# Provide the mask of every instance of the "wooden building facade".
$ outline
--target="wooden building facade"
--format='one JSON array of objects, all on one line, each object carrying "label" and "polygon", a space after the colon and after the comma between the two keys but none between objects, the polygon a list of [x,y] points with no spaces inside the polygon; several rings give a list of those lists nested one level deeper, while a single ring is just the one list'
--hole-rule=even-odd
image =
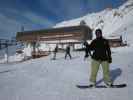
[{"label": "wooden building facade", "polygon": [[123,42],[122,36],[115,38],[108,38],[109,44],[111,47],[115,47],[126,46],[127,44]]},{"label": "wooden building facade", "polygon": [[85,40],[91,40],[92,38],[92,31],[88,26],[84,25],[80,25],[78,26],[73,26],[65,27],[55,28],[40,30],[30,31],[18,32],[16,37],[17,41],[28,42],[46,41],[50,41],[63,40],[80,40],[78,41]]},{"label": "wooden building facade", "polygon": [[[66,27],[54,28],[39,30],[29,31],[17,32],[16,39],[17,41],[26,42],[24,43],[29,43],[33,44],[33,50],[32,55],[36,54],[37,53],[36,50],[36,46],[35,46],[37,42],[39,42],[43,41],[45,44],[45,42],[48,43],[48,42],[50,43],[52,41],[56,41],[55,43],[53,42],[53,44],[61,44],[59,45],[69,44],[73,46],[73,48],[75,44],[78,44],[84,42],[82,41],[91,40],[92,38],[92,31],[88,26],[84,25],[79,25],[77,26],[72,26]],[[72,41],[74,42],[70,41],[72,42],[62,42],[62,40],[78,40],[78,42]]]}]

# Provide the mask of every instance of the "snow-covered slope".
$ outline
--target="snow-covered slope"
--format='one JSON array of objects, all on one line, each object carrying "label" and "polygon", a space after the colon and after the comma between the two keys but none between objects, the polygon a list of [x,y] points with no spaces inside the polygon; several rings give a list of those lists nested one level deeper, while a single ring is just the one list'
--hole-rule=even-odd
[{"label": "snow-covered slope", "polygon": [[[76,88],[76,85],[79,84],[85,85],[89,84],[90,68],[90,63],[91,59],[89,57],[89,59],[85,61],[83,60],[84,54],[84,52],[72,52],[72,55],[73,59],[71,60],[65,60],[64,58],[64,54],[62,53],[58,53],[57,56],[57,60],[50,60],[52,56],[31,60],[24,62],[16,64],[15,63],[5,64],[0,64],[0,100],[132,100],[129,98],[133,98],[133,94],[132,96],[133,90],[133,78],[132,80],[133,72],[133,62],[131,58],[133,58],[133,53],[132,48],[128,47],[124,48],[118,48],[114,50],[113,51],[112,58],[113,56],[113,62],[110,66],[111,73],[112,79],[113,79],[115,84],[123,83],[127,83],[128,86],[126,88],[118,89],[104,88],[106,89],[84,89],[84,90]],[[99,84],[105,84],[103,83],[102,74],[102,70],[100,69],[97,80]]]},{"label": "snow-covered slope", "polygon": [[67,21],[64,21],[60,23],[56,24],[55,28],[56,27],[71,26],[75,25],[79,25],[80,21],[84,20],[89,27],[95,30],[96,28],[100,28],[102,29],[105,36],[116,35],[124,35],[122,34],[127,33],[126,37],[128,34],[128,32],[127,31],[129,26],[132,25],[133,25],[133,0],[128,0],[126,3],[119,7],[120,8],[114,9],[108,8],[102,11],[101,12],[88,14],[80,18],[75,19]]}]

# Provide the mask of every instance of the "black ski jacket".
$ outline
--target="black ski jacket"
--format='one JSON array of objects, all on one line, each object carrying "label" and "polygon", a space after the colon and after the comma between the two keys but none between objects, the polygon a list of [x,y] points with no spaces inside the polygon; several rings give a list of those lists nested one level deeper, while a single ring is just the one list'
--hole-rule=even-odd
[{"label": "black ski jacket", "polygon": [[110,64],[112,61],[111,52],[110,47],[108,41],[109,40],[107,40],[102,37],[99,38],[97,38],[93,40],[89,46],[91,51],[93,51],[92,58],[96,60],[107,61],[109,61]]},{"label": "black ski jacket", "polygon": [[66,49],[66,53],[69,54],[70,52],[70,46],[67,46]]}]

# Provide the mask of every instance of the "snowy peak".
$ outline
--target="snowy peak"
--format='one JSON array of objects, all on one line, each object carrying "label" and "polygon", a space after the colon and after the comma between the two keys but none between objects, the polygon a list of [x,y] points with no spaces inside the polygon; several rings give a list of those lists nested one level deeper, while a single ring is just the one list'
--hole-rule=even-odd
[{"label": "snowy peak", "polygon": [[126,3],[119,7],[119,10],[125,13],[127,13],[131,11],[132,9],[133,11],[133,0],[128,0]]},{"label": "snowy peak", "polygon": [[[94,30],[97,28],[101,28],[102,29],[105,36],[109,36],[113,34],[120,35],[121,35],[121,32],[122,31],[124,30],[120,29],[125,27],[126,27],[127,24],[125,23],[133,22],[132,20],[133,14],[133,0],[128,0],[128,1],[123,4],[123,5],[118,8],[114,9],[110,8],[106,8],[106,9],[100,12],[88,14],[82,17],[75,19],[61,22],[61,23],[56,24],[55,28],[56,27],[63,27],[68,26],[79,25],[80,21],[84,20],[88,26]],[[129,21],[126,20],[128,19]],[[122,30],[120,31],[118,30]],[[117,32],[119,33],[116,33]]]}]

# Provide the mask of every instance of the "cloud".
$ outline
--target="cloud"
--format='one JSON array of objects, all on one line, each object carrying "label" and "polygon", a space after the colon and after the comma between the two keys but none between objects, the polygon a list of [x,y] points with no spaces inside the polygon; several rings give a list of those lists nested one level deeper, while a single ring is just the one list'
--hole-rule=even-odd
[{"label": "cloud", "polygon": [[21,31],[21,26],[24,26],[25,28],[25,30],[33,30],[43,28],[52,27],[55,23],[54,21],[50,20],[47,18],[39,15],[31,11],[20,12],[15,9],[7,9],[9,8],[5,9],[5,12],[1,12],[0,15],[0,38],[9,38],[13,36],[13,38],[16,34],[16,32]]},{"label": "cloud", "polygon": [[[105,0],[56,0],[56,3],[55,0],[38,0],[40,4],[41,9],[43,9],[44,13],[47,12],[45,13],[49,12],[49,15],[52,15],[50,16],[54,15],[56,17],[60,18],[64,20],[72,19],[73,18],[80,17],[84,15],[93,11],[94,12],[96,12],[102,9],[106,3],[109,3],[110,3],[110,0],[107,1]],[[107,2],[105,3],[104,3],[105,1]]]},{"label": "cloud", "polygon": [[19,30],[20,24],[20,23],[15,20],[10,19],[5,16],[2,14],[0,14],[0,36],[1,38],[6,37],[8,37],[9,35],[9,37],[14,35],[15,32]]},{"label": "cloud", "polygon": [[41,8],[45,10],[43,11],[48,11],[54,15],[60,18],[60,17],[64,19],[76,17],[82,16],[84,12],[84,10],[82,9],[85,5],[83,4],[82,0],[57,0],[55,3],[55,0],[39,0]]},{"label": "cloud", "polygon": [[23,15],[24,17],[28,19],[34,24],[43,25],[41,26],[48,27],[53,26],[55,24],[54,21],[50,20],[46,17],[40,16],[35,13],[31,12],[25,12]]}]

